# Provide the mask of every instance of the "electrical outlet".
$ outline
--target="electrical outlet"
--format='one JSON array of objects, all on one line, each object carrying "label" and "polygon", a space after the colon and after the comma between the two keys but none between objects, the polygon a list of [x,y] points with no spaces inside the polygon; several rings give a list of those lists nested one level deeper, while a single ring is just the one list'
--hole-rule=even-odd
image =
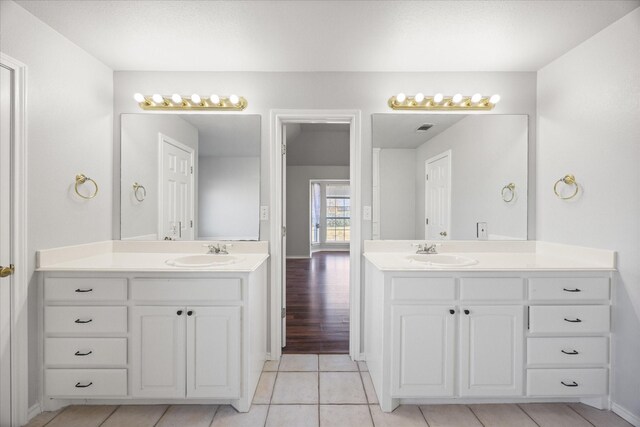
[{"label": "electrical outlet", "polygon": [[269,207],[267,206],[260,206],[260,219],[261,221],[265,221],[269,220]]},{"label": "electrical outlet", "polygon": [[363,206],[363,220],[368,221],[372,220],[372,207],[370,206]]},{"label": "electrical outlet", "polygon": [[477,225],[477,236],[478,240],[488,240],[487,222],[478,222]]}]

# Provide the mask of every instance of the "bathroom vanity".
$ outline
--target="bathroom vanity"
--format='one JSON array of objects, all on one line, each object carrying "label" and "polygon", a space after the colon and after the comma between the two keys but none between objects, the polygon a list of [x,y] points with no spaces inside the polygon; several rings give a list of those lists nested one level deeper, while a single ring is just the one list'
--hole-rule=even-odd
[{"label": "bathroom vanity", "polygon": [[416,254],[416,248],[407,241],[366,241],[365,246],[365,356],[382,411],[391,411],[402,403],[469,403],[559,401],[581,401],[600,408],[608,407],[610,367],[610,324],[615,258],[614,252],[531,241],[513,242],[444,242],[438,249],[439,255]]},{"label": "bathroom vanity", "polygon": [[66,405],[77,399],[91,399],[96,402],[131,403],[229,403],[242,412],[248,411],[266,358],[267,312],[267,275],[268,242],[234,242],[229,254],[207,255],[202,242],[142,242],[110,241],[42,251],[38,255],[38,269],[41,273],[42,328],[43,402],[47,410]]}]

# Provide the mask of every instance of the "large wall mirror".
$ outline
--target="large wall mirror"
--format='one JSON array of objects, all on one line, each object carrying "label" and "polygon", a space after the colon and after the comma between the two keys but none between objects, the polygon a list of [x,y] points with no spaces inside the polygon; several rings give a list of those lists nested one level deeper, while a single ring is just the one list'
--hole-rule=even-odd
[{"label": "large wall mirror", "polygon": [[528,115],[432,114],[373,114],[373,239],[460,240],[527,240]]},{"label": "large wall mirror", "polygon": [[260,171],[261,124],[259,115],[195,114],[122,114],[121,119],[121,239],[126,240],[259,240]]}]

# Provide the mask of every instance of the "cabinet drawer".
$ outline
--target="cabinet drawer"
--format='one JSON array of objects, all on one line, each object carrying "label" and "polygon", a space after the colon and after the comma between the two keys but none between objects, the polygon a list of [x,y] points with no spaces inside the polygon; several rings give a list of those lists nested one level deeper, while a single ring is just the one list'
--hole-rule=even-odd
[{"label": "cabinet drawer", "polygon": [[127,279],[123,278],[79,278],[55,277],[45,279],[44,288],[44,296],[45,300],[54,301],[104,301],[106,300],[115,301],[127,300]]},{"label": "cabinet drawer", "polygon": [[118,366],[126,365],[127,361],[127,342],[126,338],[47,338],[45,341],[45,365],[74,366],[79,367],[93,365]]},{"label": "cabinet drawer", "polygon": [[609,306],[589,306],[578,305],[574,306],[530,306],[530,333],[608,333],[610,328],[610,323]]},{"label": "cabinet drawer", "polygon": [[127,333],[127,307],[85,306],[49,306],[45,308],[44,327],[46,333],[80,333],[84,334],[101,333]]},{"label": "cabinet drawer", "polygon": [[127,395],[127,369],[47,369],[45,373],[45,394],[50,397],[114,397]]},{"label": "cabinet drawer", "polygon": [[529,299],[534,300],[579,300],[583,301],[590,300],[608,300],[610,296],[609,289],[609,278],[605,277],[587,277],[583,278],[529,278]]},{"label": "cabinet drawer", "polygon": [[455,300],[455,278],[392,278],[391,293],[392,300]]},{"label": "cabinet drawer", "polygon": [[467,301],[471,300],[484,301],[488,300],[492,301],[501,300],[522,300],[524,295],[524,283],[522,278],[460,278],[460,299]]},{"label": "cabinet drawer", "polygon": [[529,365],[542,364],[574,365],[589,364],[604,364],[608,363],[609,357],[609,343],[607,337],[556,337],[554,338],[528,338],[527,349],[527,361]]},{"label": "cabinet drawer", "polygon": [[159,279],[142,279],[134,280],[132,284],[132,299],[136,300],[153,301],[240,301],[242,298],[242,280],[238,278],[200,279]]},{"label": "cabinet drawer", "polygon": [[527,369],[527,392],[528,396],[577,396],[600,395],[606,395],[608,391],[608,373],[607,369],[601,368],[595,369]]}]

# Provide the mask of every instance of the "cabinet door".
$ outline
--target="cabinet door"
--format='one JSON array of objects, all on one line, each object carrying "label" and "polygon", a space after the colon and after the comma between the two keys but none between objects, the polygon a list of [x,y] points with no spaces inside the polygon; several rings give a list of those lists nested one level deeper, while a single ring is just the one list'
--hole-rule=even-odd
[{"label": "cabinet door", "polygon": [[461,314],[460,354],[461,363],[460,380],[460,396],[504,396],[521,395],[523,391],[523,356],[524,329],[523,318],[524,308],[520,306],[475,306],[467,307],[463,306]]},{"label": "cabinet door", "polygon": [[187,397],[214,398],[240,398],[240,358],[241,336],[240,323],[241,307],[189,307],[187,313],[187,392]]},{"label": "cabinet door", "polygon": [[408,305],[392,305],[392,397],[434,397],[453,396],[453,383],[455,359],[454,352],[456,315],[451,313],[454,307],[440,306]]},{"label": "cabinet door", "polygon": [[131,369],[133,378],[132,385],[132,395],[138,397],[179,398],[185,398],[185,343],[186,315],[184,307],[167,307],[141,306],[132,308],[132,356]]}]

